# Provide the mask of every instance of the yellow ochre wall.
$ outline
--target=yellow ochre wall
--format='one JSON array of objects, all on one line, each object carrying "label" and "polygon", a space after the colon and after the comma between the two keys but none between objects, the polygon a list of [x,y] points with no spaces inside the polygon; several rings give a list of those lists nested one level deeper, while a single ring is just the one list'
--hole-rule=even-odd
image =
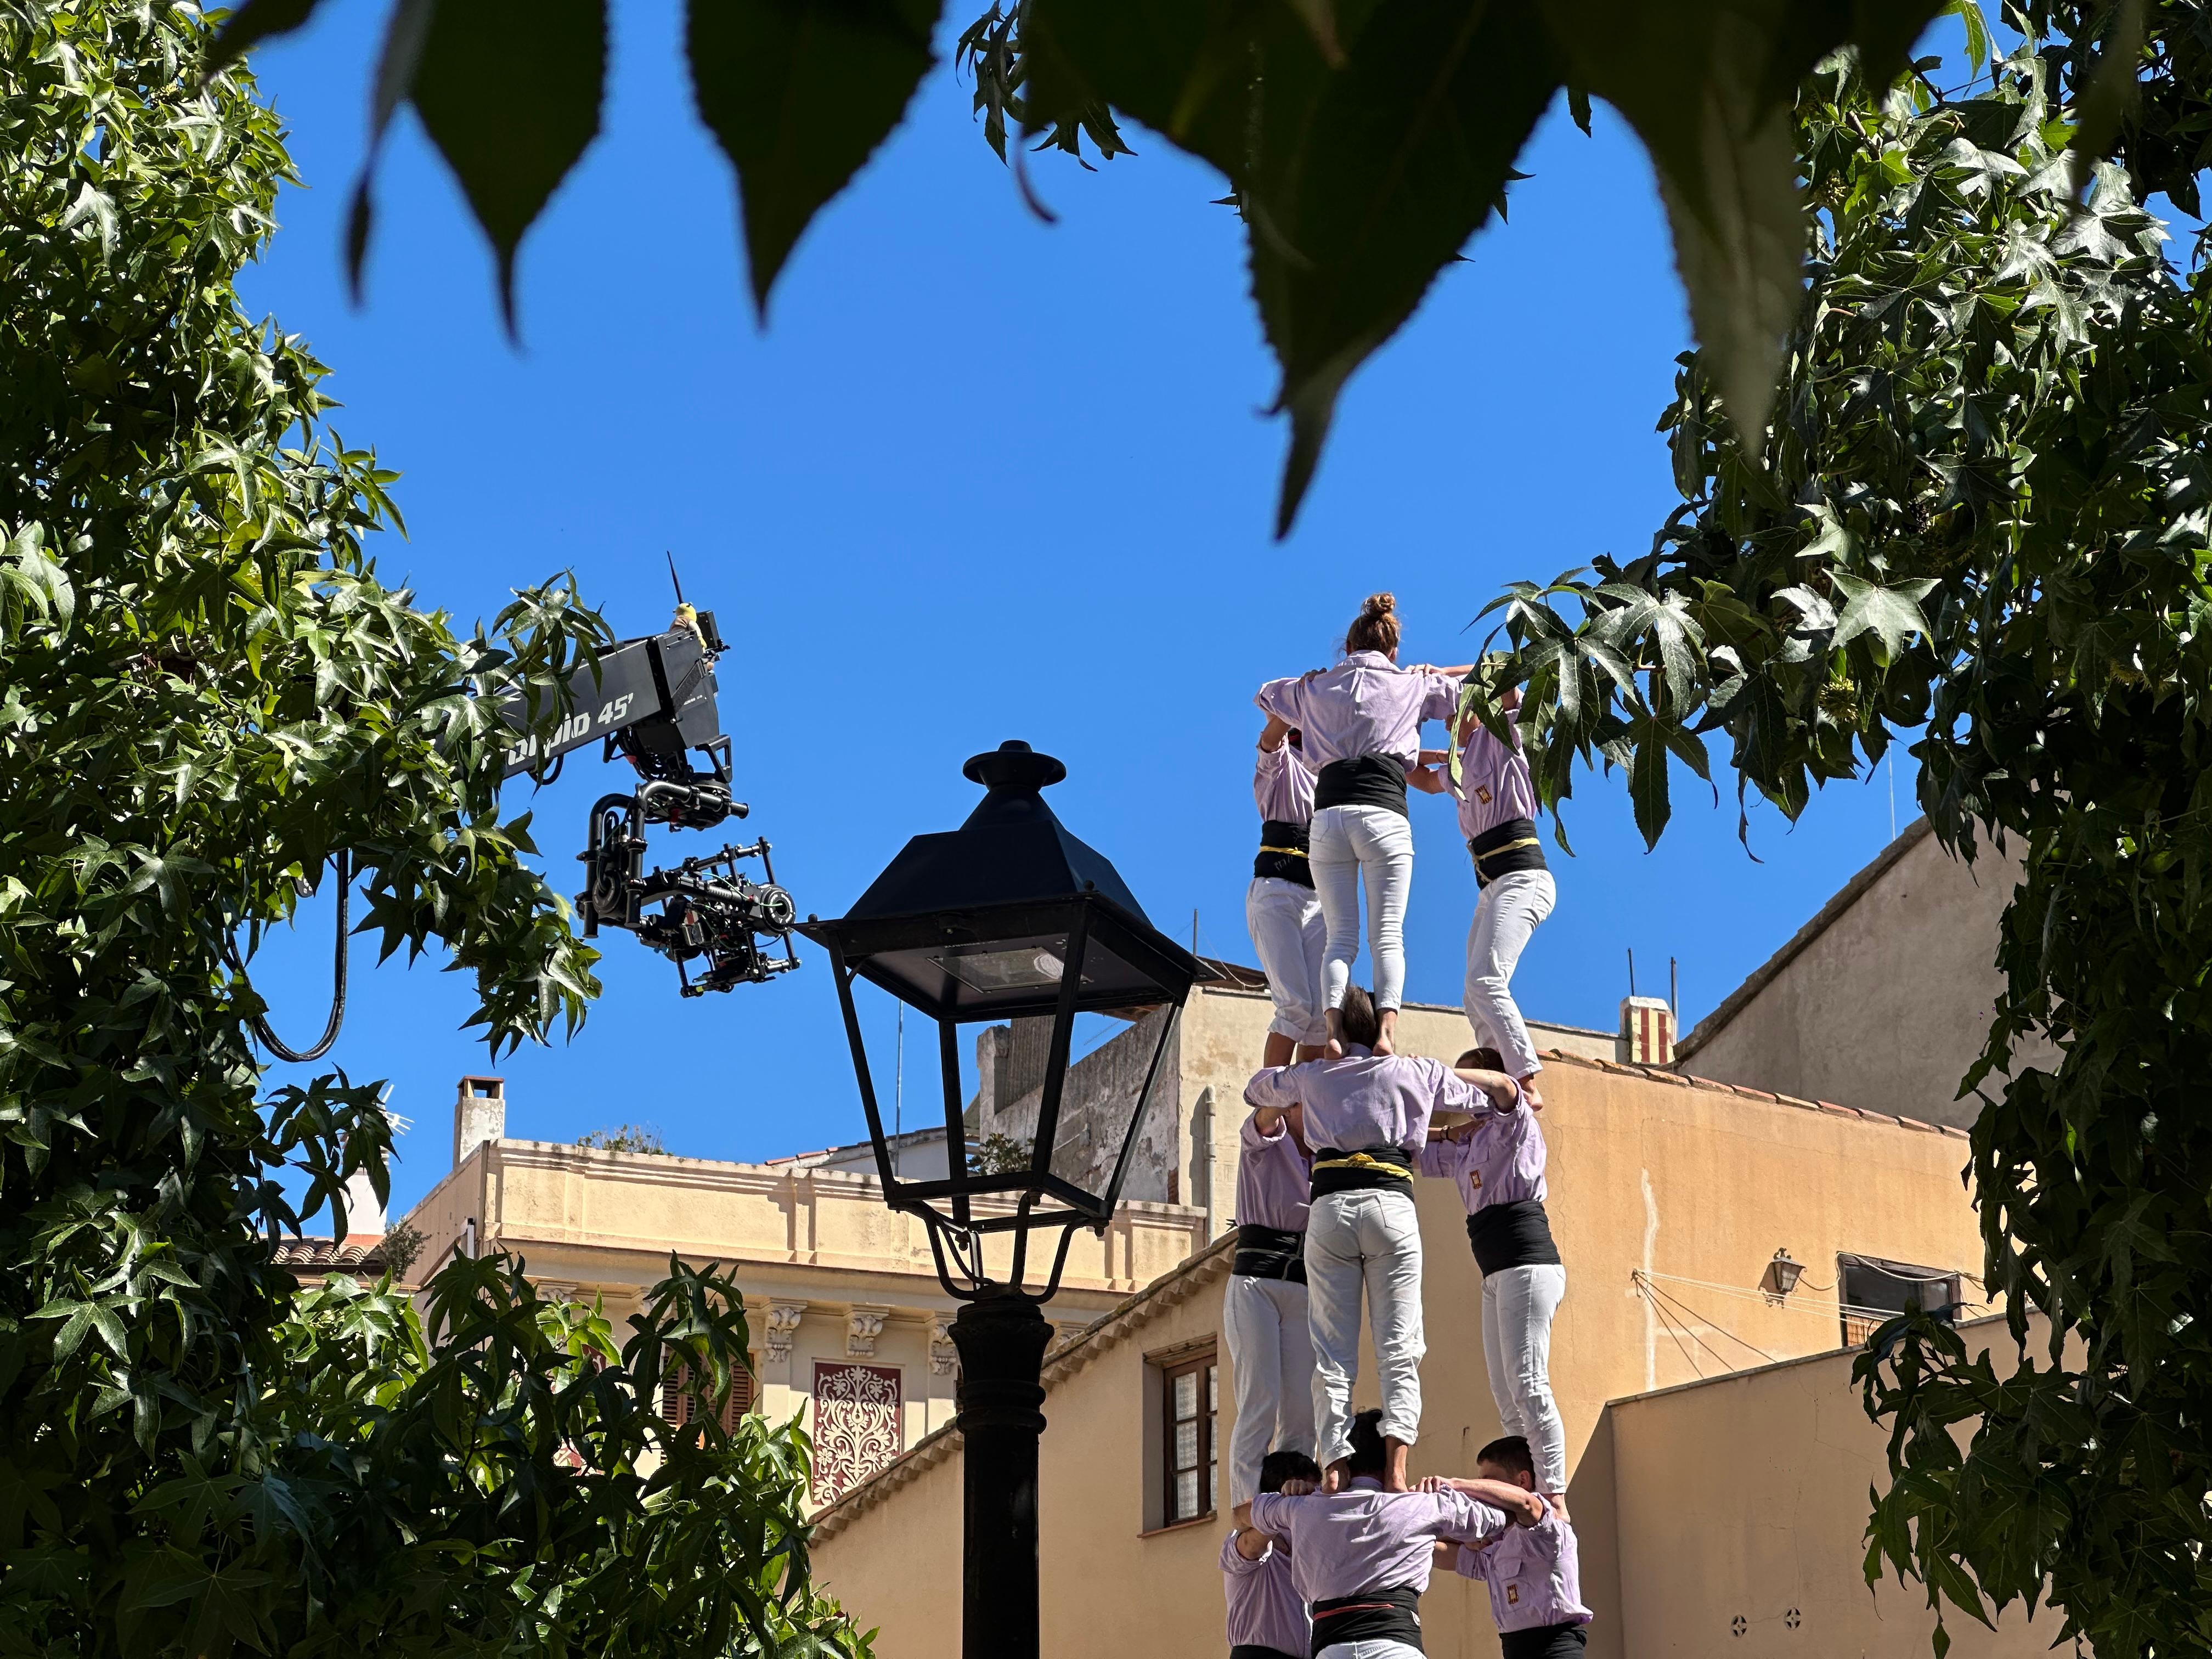
[{"label": "yellow ochre wall", "polygon": [[[1597,1615],[1590,1659],[1738,1650],[1723,1622],[1717,1638],[1643,1582],[1668,1566],[1670,1544],[1699,1529],[1718,1551],[1787,1495],[1791,1528],[1820,1541],[1802,1553],[1803,1595],[1838,1607],[1857,1594],[1865,1492],[1881,1469],[1881,1445],[1848,1389],[1846,1358],[1726,1385],[1749,1392],[1818,1391],[1819,1459],[1793,1443],[1808,1425],[1776,1406],[1770,1431],[1698,1449],[1703,1475],[1660,1510],[1650,1507],[1642,1401],[1606,1411],[1606,1403],[1723,1371],[1838,1348],[1835,1256],[1841,1250],[1964,1271],[1980,1264],[1975,1220],[1959,1177],[1967,1151],[1963,1137],[1596,1060],[1559,1056],[1546,1072],[1552,1215],[1570,1282],[1553,1334],[1552,1377],[1568,1427],[1571,1505],[1583,1540],[1586,1595]],[[1226,1259],[1218,1246],[1048,1364],[1041,1496],[1045,1648],[1052,1655],[1218,1655],[1223,1607],[1216,1562],[1225,1520],[1145,1535],[1143,1409],[1152,1384],[1145,1358],[1217,1333]],[[864,1624],[880,1625],[884,1659],[936,1659],[958,1651],[960,1489],[957,1435],[944,1434],[825,1513],[818,1568]],[[1417,1182],[1425,1254],[1425,1415],[1413,1472],[1469,1473],[1474,1450],[1499,1431],[1483,1370],[1477,1312],[1480,1285],[1452,1185]],[[1470,1583],[1440,1581],[1424,1607],[1429,1651],[1437,1656],[1496,1653],[1487,1609]],[[1882,1604],[1897,1646],[1802,1644],[1802,1653],[1920,1652],[1927,1625],[1894,1595]],[[1778,1308],[1753,1294],[1777,1246],[1808,1267],[1799,1290]],[[1637,1269],[1732,1288],[1737,1294],[1655,1279],[1678,1303],[1662,1311],[1631,1279]],[[1187,1103],[1209,1055],[1203,1024],[1183,1060]],[[1654,1423],[1692,1412],[1711,1386],[1662,1397]],[[1626,1466],[1638,1501],[1615,1507],[1615,1472]],[[1649,1632],[1680,1625],[1686,1645],[1652,1646]],[[1372,1356],[1364,1362],[1358,1404],[1374,1401]],[[1224,1370],[1220,1437],[1229,1432],[1232,1390]]]}]

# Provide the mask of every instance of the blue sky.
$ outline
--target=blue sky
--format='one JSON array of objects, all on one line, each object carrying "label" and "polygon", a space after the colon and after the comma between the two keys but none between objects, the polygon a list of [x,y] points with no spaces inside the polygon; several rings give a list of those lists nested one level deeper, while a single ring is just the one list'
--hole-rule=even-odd
[{"label": "blue sky", "polygon": [[[1137,155],[1085,173],[1054,155],[1031,162],[1057,225],[1034,219],[969,120],[967,86],[940,64],[893,138],[799,244],[761,331],[747,303],[732,177],[689,110],[672,9],[619,0],[605,131],[520,251],[518,349],[500,327],[489,255],[442,165],[404,115],[386,148],[366,308],[349,305],[339,258],[345,195],[365,146],[366,76],[385,7],[349,0],[256,57],[306,184],[280,201],[281,233],[243,291],[333,365],[338,431],[397,469],[410,538],[386,538],[383,570],[466,622],[563,568],[624,635],[666,623],[665,549],[732,646],[720,674],[742,796],[803,912],[840,913],[910,834],[954,826],[977,797],[960,763],[1012,736],[1061,757],[1071,775],[1051,796],[1068,826],[1113,859],[1160,927],[1249,962],[1242,909],[1256,829],[1249,782],[1258,683],[1323,663],[1367,591],[1394,589],[1408,623],[1407,659],[1466,661],[1481,637],[1461,630],[1505,583],[1643,550],[1676,500],[1655,424],[1688,337],[1660,207],[1641,149],[1601,106],[1592,139],[1555,108],[1523,161],[1510,210],[1352,384],[1296,533],[1279,545],[1269,535],[1285,428],[1265,415],[1275,375],[1245,292],[1238,227],[1218,177],[1136,129]],[[1678,769],[1676,819],[1657,853],[1644,853],[1619,779],[1586,779],[1568,817],[1577,857],[1554,857],[1561,901],[1524,958],[1516,986],[1531,1017],[1611,1029],[1632,949],[1647,993],[1678,957],[1685,1025],[1706,1012],[1889,838],[1891,780],[1830,788],[1795,829],[1754,806],[1750,859],[1738,842],[1732,787],[1719,805]],[[617,933],[605,939],[604,998],[575,1041],[506,1058],[510,1134],[559,1140],[627,1119],[653,1121],[677,1152],[750,1159],[860,1138],[863,1125],[823,959],[769,986],[680,1001],[672,968]],[[463,980],[356,951],[352,1012],[332,1061],[392,1085],[392,1106],[416,1120],[394,1176],[398,1209],[446,1171],[455,1079],[485,1067]],[[1455,1002],[1474,888],[1447,803],[1418,796],[1408,995]],[[281,1030],[296,1042],[320,1030],[327,972],[327,900],[264,959]],[[536,831],[556,884],[573,891],[586,807],[616,776],[582,756],[536,801]],[[1893,822],[1911,817],[1912,763],[1899,757]]]}]

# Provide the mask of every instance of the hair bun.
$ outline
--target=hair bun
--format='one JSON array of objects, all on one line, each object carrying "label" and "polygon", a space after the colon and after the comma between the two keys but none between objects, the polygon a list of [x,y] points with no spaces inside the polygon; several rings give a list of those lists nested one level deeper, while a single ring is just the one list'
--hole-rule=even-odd
[{"label": "hair bun", "polygon": [[1362,615],[1364,618],[1375,618],[1393,613],[1395,610],[1395,595],[1388,591],[1370,595],[1364,603]]}]

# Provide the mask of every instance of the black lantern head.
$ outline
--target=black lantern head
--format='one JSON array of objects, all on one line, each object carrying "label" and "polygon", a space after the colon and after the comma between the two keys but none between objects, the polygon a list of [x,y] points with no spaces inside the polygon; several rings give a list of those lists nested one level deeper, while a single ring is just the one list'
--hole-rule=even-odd
[{"label": "black lantern head", "polygon": [[[1014,741],[967,762],[964,775],[987,787],[987,795],[959,830],[914,837],[842,919],[810,920],[799,929],[830,951],[878,1165],[890,1204],[926,1218],[948,1288],[965,1296],[993,1282],[984,1270],[983,1239],[994,1231],[1014,1233],[1012,1285],[1022,1283],[1029,1231],[1054,1224],[1064,1229],[1049,1283],[1055,1285],[1073,1227],[1105,1224],[1117,1203],[1139,1125],[1191,985],[1207,975],[1195,957],[1154,929],[1109,862],[1063,828],[1039,792],[1066,775],[1061,763]],[[895,1176],[853,999],[854,980],[864,978],[939,1023],[949,1174],[944,1181],[904,1182]],[[969,1170],[957,1031],[961,1024],[1039,1017],[1054,1022],[1027,1161],[1016,1169]],[[1145,1082],[1132,1098],[1082,1103],[1071,1110],[1064,1091],[1075,1016],[1097,1012],[1133,1018],[1166,1008]],[[945,1271],[948,1245],[968,1289]]]}]

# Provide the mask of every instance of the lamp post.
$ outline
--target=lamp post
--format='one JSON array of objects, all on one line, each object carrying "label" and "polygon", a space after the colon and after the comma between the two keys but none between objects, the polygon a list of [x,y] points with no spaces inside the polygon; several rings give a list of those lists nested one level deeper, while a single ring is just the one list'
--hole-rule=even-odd
[{"label": "lamp post", "polygon": [[[962,1304],[951,1330],[962,1364],[957,1401],[964,1462],[963,1656],[968,1659],[1031,1659],[1039,1653],[1036,1501],[1042,1361],[1051,1330],[1040,1309],[1056,1290],[1076,1229],[1104,1229],[1119,1199],[1139,1127],[1192,984],[1208,975],[1196,958],[1153,927],[1109,860],[1065,830],[1040,793],[1066,775],[1060,762],[1012,741],[968,761],[963,772],[988,793],[958,830],[914,837],[842,919],[809,919],[799,930],[829,951],[885,1202],[925,1221],[940,1281]],[[863,979],[938,1022],[948,1169],[943,1180],[902,1180],[892,1163],[853,994]],[[1023,1167],[988,1173],[969,1170],[958,1036],[962,1024],[1047,1016],[1053,1021],[1033,1142]],[[1091,1012],[1134,1017],[1159,1007],[1168,1010],[1136,1098],[1111,1103],[1113,1135],[1091,1133],[1097,1113],[1063,1109],[1075,1017]],[[1032,1237],[1059,1232],[1042,1287],[1029,1289]]]}]

